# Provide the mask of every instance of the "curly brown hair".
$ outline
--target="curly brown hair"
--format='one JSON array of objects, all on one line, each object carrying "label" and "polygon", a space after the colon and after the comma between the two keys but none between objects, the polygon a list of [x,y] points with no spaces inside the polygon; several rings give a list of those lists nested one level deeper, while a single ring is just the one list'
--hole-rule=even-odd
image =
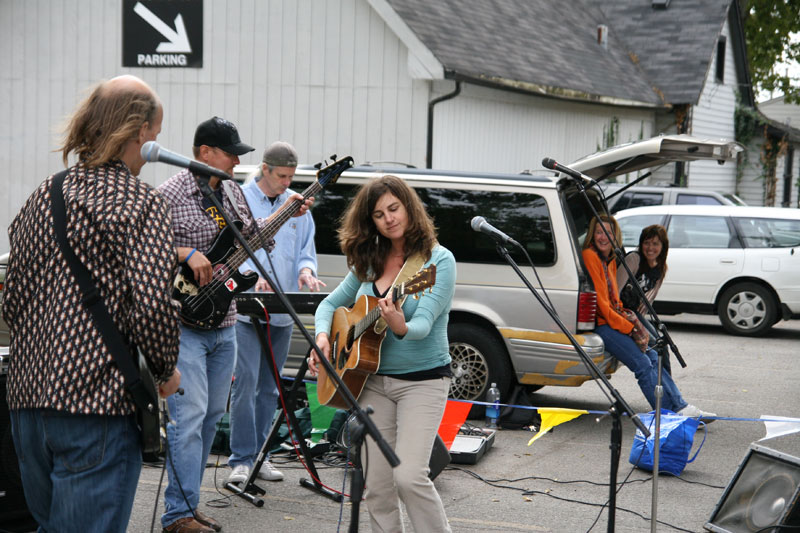
[{"label": "curly brown hair", "polygon": [[161,102],[153,91],[143,82],[137,78],[129,77],[133,80],[141,83],[115,83],[116,79],[99,83],[71,116],[65,128],[65,140],[60,148],[65,166],[68,165],[68,155],[72,152],[89,167],[95,167],[120,158],[123,154],[127,141],[136,138],[143,124],[153,123],[161,106]]},{"label": "curly brown hair", "polygon": [[408,218],[408,226],[405,233],[404,258],[420,252],[427,261],[431,256],[431,252],[436,242],[436,229],[422,202],[416,192],[397,176],[387,175],[371,180],[361,187],[342,216],[338,235],[341,249],[347,260],[347,264],[361,281],[374,281],[382,275],[391,247],[391,241],[380,234],[372,218],[372,214],[379,199],[386,193],[394,195],[405,207]]}]

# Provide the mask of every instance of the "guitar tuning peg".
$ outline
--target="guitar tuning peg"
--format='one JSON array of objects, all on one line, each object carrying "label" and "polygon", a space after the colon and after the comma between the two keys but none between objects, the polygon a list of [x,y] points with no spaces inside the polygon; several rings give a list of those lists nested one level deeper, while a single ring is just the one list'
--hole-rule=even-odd
[{"label": "guitar tuning peg", "polygon": [[330,156],[330,159],[334,161],[338,160],[337,159],[337,155],[335,154],[334,154]]},{"label": "guitar tuning peg", "polygon": [[419,300],[420,296],[418,293],[416,294],[414,294],[413,297],[415,300]]},{"label": "guitar tuning peg", "polygon": [[314,165],[314,168],[318,170],[322,168],[322,162],[319,162]]}]

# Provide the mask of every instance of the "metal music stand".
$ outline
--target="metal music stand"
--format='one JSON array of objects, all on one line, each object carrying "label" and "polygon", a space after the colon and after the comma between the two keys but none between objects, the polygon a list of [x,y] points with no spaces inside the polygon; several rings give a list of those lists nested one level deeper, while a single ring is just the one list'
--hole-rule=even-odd
[{"label": "metal music stand", "polygon": [[[294,412],[298,394],[307,370],[307,359],[303,357],[303,361],[290,387],[286,387],[280,379],[276,385],[283,401],[278,407],[270,432],[261,449],[246,481],[239,485],[229,482],[225,483],[225,488],[235,493],[258,507],[263,507],[264,501],[258,496],[265,495],[265,490],[255,484],[255,479],[271,448],[278,440],[283,414],[287,419],[291,434],[295,436],[306,467],[311,475],[311,479],[301,478],[300,485],[317,492],[337,502],[341,502],[343,498],[342,494],[333,491],[322,485],[313,460],[313,455],[301,435],[301,430]],[[275,367],[267,332],[261,322],[262,317],[252,304],[256,302],[261,305],[261,310],[269,312],[285,312],[285,308],[273,293],[244,293],[235,298],[238,307],[251,318],[261,345],[262,351],[274,380],[279,373]],[[303,300],[304,305],[295,305],[295,310],[300,313],[312,313],[327,293],[297,293]],[[252,299],[253,303],[242,305],[245,298]],[[287,298],[291,298],[295,294],[286,294]]]}]

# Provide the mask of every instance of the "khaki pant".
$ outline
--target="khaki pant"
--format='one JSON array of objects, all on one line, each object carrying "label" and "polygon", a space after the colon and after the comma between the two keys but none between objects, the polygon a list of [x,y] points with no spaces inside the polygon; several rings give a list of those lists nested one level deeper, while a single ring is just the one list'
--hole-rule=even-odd
[{"label": "khaki pant", "polygon": [[362,462],[366,479],[366,503],[370,516],[373,533],[396,533],[404,531],[400,508],[400,499],[404,503],[415,532],[450,532],[442,502],[433,483],[428,477],[431,452],[444,410],[450,385],[450,378],[419,381],[407,381],[379,375],[371,375],[358,402],[363,408],[370,404],[375,411],[372,418],[378,429],[400,459],[400,464],[396,469],[391,468],[371,437],[365,439],[366,445],[362,452]]}]

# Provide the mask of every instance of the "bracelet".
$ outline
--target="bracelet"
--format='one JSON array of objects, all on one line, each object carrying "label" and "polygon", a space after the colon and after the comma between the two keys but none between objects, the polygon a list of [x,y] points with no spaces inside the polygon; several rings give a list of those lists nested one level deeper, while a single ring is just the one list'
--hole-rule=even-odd
[{"label": "bracelet", "polygon": [[190,258],[196,250],[196,248],[193,248],[186,257],[183,262],[184,264],[187,263]]}]

